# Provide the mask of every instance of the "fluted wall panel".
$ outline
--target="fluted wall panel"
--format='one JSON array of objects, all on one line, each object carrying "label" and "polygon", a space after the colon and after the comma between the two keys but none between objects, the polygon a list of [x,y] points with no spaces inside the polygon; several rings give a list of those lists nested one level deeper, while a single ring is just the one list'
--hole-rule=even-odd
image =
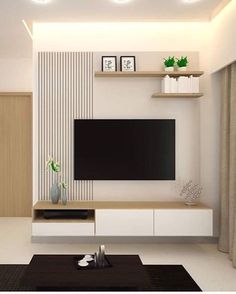
[{"label": "fluted wall panel", "polygon": [[83,52],[38,52],[38,105],[39,149],[38,198],[40,200],[50,200],[49,192],[51,185],[60,179],[45,169],[45,164],[49,155],[61,163],[61,172],[62,178],[68,185],[68,200],[93,200],[93,181],[74,181],[73,166],[73,159],[74,155],[73,144],[73,133],[74,119],[93,119],[93,53]]}]

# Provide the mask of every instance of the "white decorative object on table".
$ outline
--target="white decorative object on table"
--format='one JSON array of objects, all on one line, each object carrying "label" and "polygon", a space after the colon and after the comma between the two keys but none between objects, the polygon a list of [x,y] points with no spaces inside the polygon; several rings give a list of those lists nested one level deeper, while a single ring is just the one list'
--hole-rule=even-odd
[{"label": "white decorative object on table", "polygon": [[82,259],[82,260],[79,261],[78,264],[80,267],[87,267],[89,264],[87,261]]},{"label": "white decorative object on table", "polygon": [[186,206],[187,205],[197,205],[197,199],[199,199],[202,191],[202,187],[198,184],[194,184],[192,180],[191,180],[187,182],[183,187],[180,194],[181,197],[184,197]]},{"label": "white decorative object on table", "polygon": [[86,255],[83,257],[84,258],[78,261],[78,266],[82,267],[86,267],[90,264],[88,263],[94,260],[94,258],[90,255]]},{"label": "white decorative object on table", "polygon": [[104,245],[100,245],[99,248],[99,249],[94,255],[94,260],[96,267],[100,268],[104,268],[105,266],[105,247]]},{"label": "white decorative object on table", "polygon": [[84,260],[88,262],[92,261],[95,259],[90,255],[85,255],[83,259]]}]

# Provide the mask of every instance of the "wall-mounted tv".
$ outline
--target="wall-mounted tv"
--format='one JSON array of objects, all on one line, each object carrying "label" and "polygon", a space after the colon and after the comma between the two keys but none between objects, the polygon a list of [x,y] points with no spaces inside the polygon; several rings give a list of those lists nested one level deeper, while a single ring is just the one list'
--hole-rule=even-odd
[{"label": "wall-mounted tv", "polygon": [[96,119],[92,120],[74,120],[74,179],[77,180],[175,180],[175,119]]}]

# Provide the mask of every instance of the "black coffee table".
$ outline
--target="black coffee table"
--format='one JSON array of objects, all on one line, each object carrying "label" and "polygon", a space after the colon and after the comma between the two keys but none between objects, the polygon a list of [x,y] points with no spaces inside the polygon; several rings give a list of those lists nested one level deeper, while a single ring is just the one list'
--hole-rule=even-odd
[{"label": "black coffee table", "polygon": [[[24,285],[30,286],[35,288],[35,290],[52,290],[56,291],[58,290],[62,291],[79,290],[83,291],[104,290],[144,290],[150,288],[151,283],[147,274],[138,255],[106,255],[112,267],[101,269],[78,270],[74,261],[75,255],[34,255],[25,273],[22,281]],[[84,256],[78,256],[78,258],[82,258]]]}]

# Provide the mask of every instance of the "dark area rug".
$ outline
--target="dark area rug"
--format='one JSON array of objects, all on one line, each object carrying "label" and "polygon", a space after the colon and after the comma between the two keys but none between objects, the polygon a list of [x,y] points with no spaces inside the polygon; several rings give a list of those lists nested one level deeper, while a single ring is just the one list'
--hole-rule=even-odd
[{"label": "dark area rug", "polygon": [[[142,290],[146,291],[202,291],[182,265],[144,265],[145,268],[149,275],[152,282],[152,288]],[[21,280],[28,265],[0,265],[0,291],[34,291],[35,289],[27,287],[21,285]]]}]

